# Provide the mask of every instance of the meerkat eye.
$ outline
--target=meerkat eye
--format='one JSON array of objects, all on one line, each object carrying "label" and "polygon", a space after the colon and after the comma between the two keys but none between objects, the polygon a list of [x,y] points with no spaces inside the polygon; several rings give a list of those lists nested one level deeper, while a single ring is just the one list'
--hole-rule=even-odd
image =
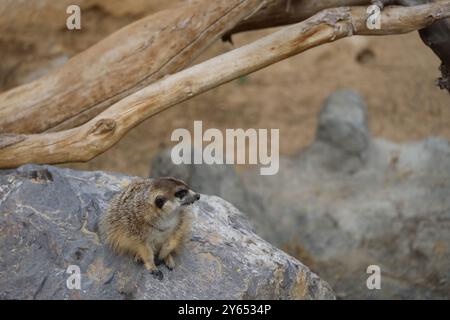
[{"label": "meerkat eye", "polygon": [[182,190],[180,190],[175,193],[175,197],[179,198],[180,199],[181,199],[187,195],[188,191],[184,189]]},{"label": "meerkat eye", "polygon": [[167,199],[163,197],[159,196],[157,197],[156,197],[155,201],[155,205],[159,208],[161,209],[165,203]]}]

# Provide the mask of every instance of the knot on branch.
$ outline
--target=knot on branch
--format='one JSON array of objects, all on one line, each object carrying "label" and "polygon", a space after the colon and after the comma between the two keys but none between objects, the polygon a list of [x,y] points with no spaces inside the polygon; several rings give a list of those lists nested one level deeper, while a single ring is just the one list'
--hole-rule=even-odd
[{"label": "knot on branch", "polygon": [[311,18],[314,24],[326,23],[327,24],[334,27],[338,22],[343,21],[350,21],[351,19],[351,12],[349,7],[342,7],[340,8],[332,8],[326,9],[320,12]]},{"label": "knot on branch", "polygon": [[4,134],[0,134],[0,149],[7,147],[20,142],[26,139],[26,136],[24,135],[10,133],[6,133]]},{"label": "knot on branch", "polygon": [[338,38],[338,35],[351,36],[353,35],[354,28],[352,22],[351,11],[349,7],[342,7],[340,8],[335,8],[325,9],[306,21],[306,24],[309,28],[317,25],[324,24],[328,25],[334,28],[334,34],[331,40],[332,42]]},{"label": "knot on branch", "polygon": [[112,132],[114,132],[114,131],[116,127],[116,121],[112,119],[101,119],[96,122],[94,126],[90,129],[89,134],[100,135]]}]

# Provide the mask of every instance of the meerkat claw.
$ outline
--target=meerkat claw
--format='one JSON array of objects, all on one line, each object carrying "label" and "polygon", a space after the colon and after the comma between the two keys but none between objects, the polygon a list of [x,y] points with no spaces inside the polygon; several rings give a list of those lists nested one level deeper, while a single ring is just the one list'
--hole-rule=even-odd
[{"label": "meerkat claw", "polygon": [[155,270],[150,272],[154,277],[160,281],[163,280],[164,277],[162,272],[159,270]]},{"label": "meerkat claw", "polygon": [[166,266],[169,271],[173,271],[174,267],[172,266],[170,266],[166,264]]},{"label": "meerkat claw", "polygon": [[165,266],[171,271],[174,269],[175,265],[175,263],[173,257],[170,255],[168,255],[164,261]]}]

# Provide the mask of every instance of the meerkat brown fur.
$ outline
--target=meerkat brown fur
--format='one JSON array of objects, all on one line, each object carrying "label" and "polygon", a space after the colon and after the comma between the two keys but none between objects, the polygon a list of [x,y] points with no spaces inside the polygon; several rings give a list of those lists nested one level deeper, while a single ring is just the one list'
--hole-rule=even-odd
[{"label": "meerkat brown fur", "polygon": [[194,192],[182,181],[172,178],[160,178],[155,180],[141,179],[133,182],[120,193],[113,198],[106,213],[101,217],[99,227],[102,239],[118,254],[130,254],[137,260],[141,260],[147,269],[162,280],[162,273],[156,269],[155,260],[162,262],[170,269],[174,268],[175,264],[173,257],[180,249],[190,229],[189,205],[200,199],[200,195]]}]

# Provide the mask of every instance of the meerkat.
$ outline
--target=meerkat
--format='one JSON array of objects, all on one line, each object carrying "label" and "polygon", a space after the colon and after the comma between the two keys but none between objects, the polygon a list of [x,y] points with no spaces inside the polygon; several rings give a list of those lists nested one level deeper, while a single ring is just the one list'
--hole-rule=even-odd
[{"label": "meerkat", "polygon": [[133,182],[120,193],[113,198],[105,214],[101,217],[99,225],[100,235],[104,242],[110,246],[115,253],[133,255],[136,261],[141,260],[149,271],[162,281],[162,272],[157,269],[156,265],[162,262],[171,270],[176,266],[173,255],[178,253],[190,229],[191,223],[191,218],[189,214],[189,206],[200,199],[200,195],[191,190],[183,181],[173,178],[167,177],[153,180],[147,179],[141,179]]}]

